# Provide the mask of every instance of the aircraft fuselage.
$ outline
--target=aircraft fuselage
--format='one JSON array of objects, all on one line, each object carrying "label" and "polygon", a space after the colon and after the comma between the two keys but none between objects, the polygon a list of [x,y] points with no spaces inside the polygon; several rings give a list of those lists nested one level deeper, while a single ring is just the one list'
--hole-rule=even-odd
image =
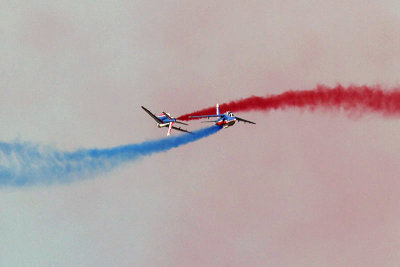
[{"label": "aircraft fuselage", "polygon": [[229,119],[222,118],[222,119],[217,121],[216,124],[217,125],[221,127],[226,128],[234,125],[236,121],[236,119],[231,117],[227,118]]}]

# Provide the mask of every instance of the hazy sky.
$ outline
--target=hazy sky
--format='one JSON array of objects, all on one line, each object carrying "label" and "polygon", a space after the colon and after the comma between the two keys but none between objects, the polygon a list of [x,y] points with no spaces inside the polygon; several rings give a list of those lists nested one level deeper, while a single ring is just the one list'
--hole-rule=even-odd
[{"label": "hazy sky", "polygon": [[[238,116],[258,122],[256,126],[239,124],[200,141],[122,166],[115,171],[87,180],[70,184],[21,188],[0,187],[0,266],[299,266],[397,266],[400,261],[400,183],[398,179],[400,170],[400,120],[371,115],[360,119],[349,118],[342,113],[310,112],[287,110],[267,113],[250,112]],[[25,141],[53,146],[61,150],[116,146],[160,138],[166,134],[165,129],[160,130],[140,106],[144,105],[154,112],[166,111],[177,116],[197,109],[248,96],[280,93],[290,89],[311,89],[318,84],[381,84],[388,88],[400,85],[400,5],[398,1],[305,1],[18,1],[2,0],[0,4],[0,95],[1,141]],[[198,121],[191,123],[190,129],[201,128]]]}]

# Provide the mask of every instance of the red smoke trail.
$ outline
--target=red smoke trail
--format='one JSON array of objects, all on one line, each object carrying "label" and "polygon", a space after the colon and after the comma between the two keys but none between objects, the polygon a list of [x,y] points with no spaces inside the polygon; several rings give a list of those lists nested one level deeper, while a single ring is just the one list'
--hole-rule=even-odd
[{"label": "red smoke trail", "polygon": [[[267,96],[263,97],[253,96],[239,100],[226,103],[220,105],[220,112],[223,113],[229,110],[235,112],[256,110],[269,111],[273,109],[283,109],[293,107],[303,109],[313,110],[319,108],[331,110],[332,109],[343,109],[351,114],[355,113],[361,115],[365,113],[380,113],[386,116],[391,116],[400,115],[400,92],[398,88],[389,91],[380,89],[380,86],[354,86],[344,87],[340,85],[333,88],[322,85],[318,85],[315,89],[311,90],[297,91],[288,91],[278,95]],[[178,119],[183,120],[193,120],[188,116],[215,114],[216,112],[215,107],[211,107],[200,110],[180,116]]]}]

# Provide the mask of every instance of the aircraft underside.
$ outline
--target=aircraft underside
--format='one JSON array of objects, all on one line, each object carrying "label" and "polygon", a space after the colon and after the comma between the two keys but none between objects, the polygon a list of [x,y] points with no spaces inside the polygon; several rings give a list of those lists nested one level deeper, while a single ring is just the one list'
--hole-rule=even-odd
[{"label": "aircraft underside", "polygon": [[217,122],[217,125],[222,126],[220,127],[226,128],[231,126],[235,124],[235,123],[234,119],[233,121],[223,121]]}]

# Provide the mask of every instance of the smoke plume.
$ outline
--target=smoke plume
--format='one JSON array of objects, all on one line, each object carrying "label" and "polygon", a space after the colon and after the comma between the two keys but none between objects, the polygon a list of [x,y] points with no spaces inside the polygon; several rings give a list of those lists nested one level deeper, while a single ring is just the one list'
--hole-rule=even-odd
[{"label": "smoke plume", "polygon": [[[314,90],[294,91],[288,91],[278,95],[273,95],[262,97],[258,96],[254,96],[226,103],[220,104],[220,112],[223,113],[229,110],[236,112],[250,111],[255,110],[267,112],[271,110],[283,110],[289,108],[296,108],[310,110],[322,109],[329,110],[343,110],[351,115],[362,115],[368,113],[378,113],[384,116],[396,116],[400,115],[400,91],[396,89],[386,91],[377,86],[372,87],[368,86],[353,86],[345,87],[338,85],[332,88],[324,85],[319,85]],[[191,120],[197,118],[188,118],[191,116],[212,114],[216,113],[215,107],[210,107],[180,116],[178,119],[183,120]]]},{"label": "smoke plume", "polygon": [[49,147],[24,143],[0,143],[0,186],[25,186],[41,184],[66,183],[87,178],[104,172],[109,171],[123,163],[156,153],[163,152],[193,142],[211,135],[222,129],[216,125],[193,132],[193,134],[187,134],[134,144],[125,145],[111,148],[99,149],[82,149],[72,152],[62,152]]}]

